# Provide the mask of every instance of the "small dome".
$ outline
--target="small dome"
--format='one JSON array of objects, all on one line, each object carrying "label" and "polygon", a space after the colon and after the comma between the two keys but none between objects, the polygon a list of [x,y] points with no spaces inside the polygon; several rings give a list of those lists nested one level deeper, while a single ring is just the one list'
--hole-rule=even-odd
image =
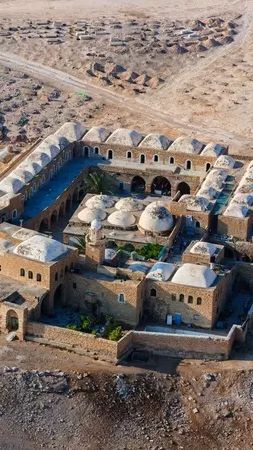
[{"label": "small dome", "polygon": [[212,200],[216,197],[217,197],[218,192],[211,186],[206,186],[204,184],[198,192],[198,195],[206,198]]},{"label": "small dome", "polygon": [[214,164],[215,167],[228,168],[234,168],[235,164],[235,161],[231,156],[227,155],[222,155],[218,157]]},{"label": "small dome", "polygon": [[190,253],[196,254],[209,255],[210,257],[214,255],[219,247],[215,244],[202,241],[197,241],[192,247],[190,251]]},{"label": "small dome", "polygon": [[0,190],[7,193],[13,193],[15,194],[19,192],[24,186],[24,182],[14,176],[10,175],[9,175],[1,181],[0,186]]},{"label": "small dome", "polygon": [[216,273],[209,267],[204,265],[200,265],[189,263],[185,263],[180,267],[172,278],[172,282],[177,284],[203,288],[209,288],[213,284],[217,277]]},{"label": "small dome", "polygon": [[0,239],[0,254],[2,255],[9,252],[13,247],[13,243],[11,241],[4,239]]},{"label": "small dome", "polygon": [[119,128],[114,131],[109,137],[106,142],[106,143],[133,147],[131,146],[137,147],[141,141],[142,139],[142,135],[138,132],[134,130],[125,129],[123,128]]},{"label": "small dome", "polygon": [[[50,136],[46,139],[36,148],[36,152],[39,152],[46,153],[50,158],[51,159],[55,158],[60,152],[60,147],[55,145],[50,142],[51,138],[51,136]],[[52,137],[53,139],[53,136]]]},{"label": "small dome", "polygon": [[224,152],[224,148],[221,145],[213,143],[208,143],[204,148],[201,153],[201,155],[215,157],[219,156],[220,154]]},{"label": "small dome", "polygon": [[42,166],[43,167],[44,167],[51,162],[51,158],[47,153],[35,150],[37,151],[33,152],[31,156],[32,160],[32,161],[36,162]]},{"label": "small dome", "polygon": [[82,140],[84,142],[90,142],[97,143],[97,144],[105,142],[108,137],[110,136],[111,132],[108,130],[102,127],[92,127],[85,135]]},{"label": "small dome", "polygon": [[204,212],[208,210],[210,204],[208,199],[204,197],[200,196],[196,196],[196,197],[191,196],[191,197],[187,199],[187,209],[193,211],[195,211]]},{"label": "small dome", "polygon": [[31,172],[25,169],[19,168],[17,168],[12,174],[24,183],[29,183],[27,182],[31,181],[34,176]]},{"label": "small dome", "polygon": [[128,198],[122,198],[116,203],[115,208],[118,210],[131,212],[132,211],[139,211],[143,209],[144,207],[142,203],[138,200],[134,198],[130,197],[126,197]]},{"label": "small dome", "polygon": [[42,166],[38,163],[27,158],[23,163],[18,166],[18,169],[27,170],[27,171],[32,173],[33,175],[34,176],[38,174],[42,169]]},{"label": "small dome", "polygon": [[162,233],[168,231],[172,228],[173,224],[173,218],[168,209],[163,206],[159,206],[156,202],[152,202],[152,203],[148,205],[142,213],[140,217],[139,223],[139,227],[145,231],[156,233]]},{"label": "small dome", "polygon": [[150,148],[150,149],[167,150],[170,145],[173,142],[166,137],[166,136],[158,134],[159,133],[149,133],[143,140],[139,146],[139,147]]},{"label": "small dome", "polygon": [[233,202],[235,202],[239,204],[243,204],[247,206],[252,206],[253,204],[253,195],[251,194],[236,193],[233,199]]},{"label": "small dome", "polygon": [[104,220],[106,217],[106,213],[104,210],[100,209],[96,209],[84,208],[78,214],[78,219],[85,223],[90,224],[93,220],[97,219],[100,220]]},{"label": "small dome", "polygon": [[248,214],[248,210],[247,206],[239,204],[235,202],[230,202],[230,203],[224,212],[224,216],[227,216],[241,218],[245,218]]},{"label": "small dome", "polygon": [[202,149],[204,145],[204,144],[197,140],[189,137],[179,137],[173,142],[168,151],[180,153],[197,154],[199,154]]},{"label": "small dome", "polygon": [[164,262],[158,262],[153,265],[153,266],[148,274],[146,278],[149,279],[160,281],[168,281],[174,272],[176,268],[177,267],[173,264]]},{"label": "small dome", "polygon": [[121,228],[126,228],[130,227],[134,225],[136,221],[135,217],[130,213],[125,211],[120,211],[118,210],[109,215],[108,219],[107,219],[110,224]]},{"label": "small dome", "polygon": [[88,208],[95,209],[103,209],[110,208],[114,206],[115,202],[114,198],[112,196],[100,194],[101,195],[95,195],[90,198],[86,201],[86,205]]},{"label": "small dome", "polygon": [[57,136],[63,137],[70,143],[78,141],[82,138],[86,131],[86,129],[81,123],[77,122],[66,122],[53,134]]},{"label": "small dome", "polygon": [[99,231],[102,227],[102,224],[100,220],[98,219],[94,219],[91,223],[90,229],[95,231]]}]

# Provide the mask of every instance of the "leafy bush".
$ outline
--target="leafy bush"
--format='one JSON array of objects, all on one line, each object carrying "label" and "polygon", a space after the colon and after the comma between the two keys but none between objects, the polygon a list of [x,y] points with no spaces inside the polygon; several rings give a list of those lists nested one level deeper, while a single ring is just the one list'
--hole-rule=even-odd
[{"label": "leafy bush", "polygon": [[117,341],[121,338],[122,334],[122,327],[120,326],[115,327],[117,328],[112,329],[108,335],[108,339],[112,341]]},{"label": "leafy bush", "polygon": [[81,331],[88,333],[92,332],[93,321],[92,320],[89,316],[81,316]]},{"label": "leafy bush", "polygon": [[122,250],[130,253],[134,251],[135,251],[135,249],[134,245],[130,243],[127,243],[122,246],[118,247],[119,250]]},{"label": "leafy bush", "polygon": [[145,257],[145,259],[158,259],[160,253],[163,247],[159,244],[153,243],[148,243],[138,250],[138,254]]},{"label": "leafy bush", "polygon": [[80,328],[75,324],[69,324],[65,327],[67,328],[75,331],[80,331]]}]

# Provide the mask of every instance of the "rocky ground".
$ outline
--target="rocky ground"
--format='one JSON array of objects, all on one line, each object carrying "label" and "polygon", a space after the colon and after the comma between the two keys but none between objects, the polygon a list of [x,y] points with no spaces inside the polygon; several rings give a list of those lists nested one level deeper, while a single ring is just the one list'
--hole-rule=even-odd
[{"label": "rocky ground", "polygon": [[237,360],[238,354],[231,361],[219,362],[167,359],[163,361],[153,361],[153,367],[145,367],[141,362],[136,366],[114,366],[61,350],[54,349],[33,343],[15,341],[7,344],[1,337],[0,398],[0,449],[6,450],[52,448],[73,450],[82,449],[148,450],[187,449],[206,450],[252,448],[253,434],[252,420],[253,392],[253,365],[246,354],[240,354],[241,361]]}]

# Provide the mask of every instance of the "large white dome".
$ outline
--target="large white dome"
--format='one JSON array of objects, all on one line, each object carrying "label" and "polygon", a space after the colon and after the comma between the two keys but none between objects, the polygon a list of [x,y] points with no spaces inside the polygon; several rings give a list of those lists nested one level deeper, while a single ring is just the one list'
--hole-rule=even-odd
[{"label": "large white dome", "polygon": [[122,198],[116,203],[115,207],[117,210],[130,212],[133,211],[139,211],[143,209],[143,205],[140,201],[136,199],[131,197],[126,197],[128,198]]},{"label": "large white dome", "polygon": [[83,209],[78,213],[78,219],[85,223],[90,224],[93,220],[97,219],[98,220],[104,220],[106,216],[106,212],[104,210],[100,209],[95,209],[87,208],[87,207]]},{"label": "large white dome", "polygon": [[125,211],[114,211],[107,219],[109,223],[115,226],[123,228],[127,228],[135,224],[136,220],[134,216],[130,213]]},{"label": "large white dome", "polygon": [[160,233],[168,231],[172,228],[173,224],[173,218],[168,209],[163,206],[158,205],[154,202],[149,204],[141,214],[139,222],[139,226],[142,230],[151,232],[156,233]]},{"label": "large white dome", "polygon": [[20,244],[14,249],[14,253],[23,257],[43,262],[49,262],[57,259],[67,252],[68,249],[67,246],[55,240],[40,235],[36,235],[26,240]]},{"label": "large white dome", "polygon": [[101,195],[95,195],[90,198],[86,201],[86,205],[88,208],[95,209],[104,209],[113,207],[115,203],[115,201],[112,196],[100,194]]}]

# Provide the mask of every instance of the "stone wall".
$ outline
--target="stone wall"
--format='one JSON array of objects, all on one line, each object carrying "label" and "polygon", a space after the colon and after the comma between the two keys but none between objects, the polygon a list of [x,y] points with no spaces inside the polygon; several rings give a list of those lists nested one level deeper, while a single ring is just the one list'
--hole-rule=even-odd
[{"label": "stone wall", "polygon": [[251,216],[244,218],[238,218],[221,215],[218,218],[218,233],[221,234],[232,236],[236,237],[240,239],[245,240],[249,239],[252,235],[253,216]]},{"label": "stone wall", "polygon": [[[88,312],[97,314],[101,313],[111,315],[117,320],[132,326],[136,326],[142,313],[142,301],[143,281],[116,279],[97,274],[96,278],[88,273],[84,275],[80,274],[71,273],[67,284],[66,293],[66,300],[69,305],[83,312]],[[119,295],[124,294],[125,300],[124,304],[119,302]]]}]

